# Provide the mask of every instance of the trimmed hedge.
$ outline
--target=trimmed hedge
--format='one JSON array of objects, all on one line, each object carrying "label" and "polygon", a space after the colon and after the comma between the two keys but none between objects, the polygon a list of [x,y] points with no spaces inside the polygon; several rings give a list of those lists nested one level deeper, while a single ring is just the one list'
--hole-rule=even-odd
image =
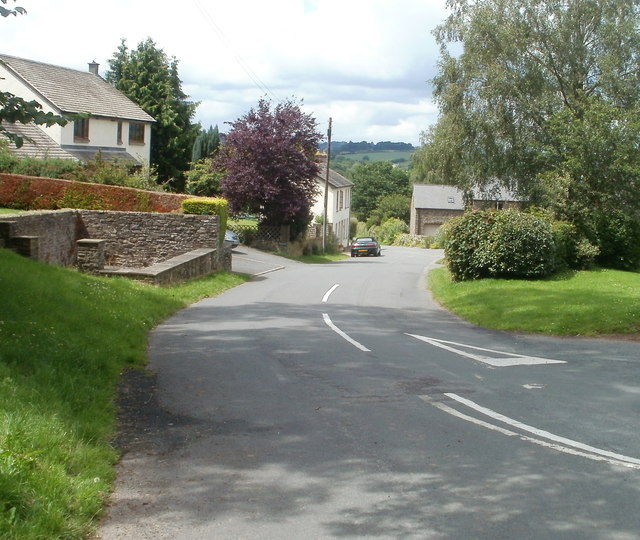
[{"label": "trimmed hedge", "polygon": [[96,210],[130,211],[167,213],[180,211],[182,201],[190,197],[186,195],[151,191],[125,187],[40,177],[34,177],[0,172],[0,206],[24,210],[55,210],[65,208],[78,208]]},{"label": "trimmed hedge", "polygon": [[227,227],[228,211],[228,202],[226,199],[217,197],[200,197],[196,198],[188,198],[182,201],[182,209],[185,214],[212,215],[219,215],[219,240],[221,244],[224,240],[224,238]]}]

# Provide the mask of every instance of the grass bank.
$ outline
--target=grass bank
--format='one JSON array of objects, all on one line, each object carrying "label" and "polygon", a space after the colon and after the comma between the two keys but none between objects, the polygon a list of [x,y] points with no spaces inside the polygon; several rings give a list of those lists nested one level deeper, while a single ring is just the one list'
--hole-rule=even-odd
[{"label": "grass bank", "polygon": [[120,374],[127,366],[142,366],[146,359],[147,334],[153,327],[176,311],[199,299],[217,294],[244,281],[243,277],[227,273],[221,273],[170,288],[158,288],[126,280],[91,277],[68,269],[50,266],[22,258],[7,250],[0,249],[0,539],[62,539],[85,538],[91,533],[112,485],[117,454],[111,443],[115,431],[116,389]]},{"label": "grass bank", "polygon": [[534,281],[489,279],[463,282],[452,282],[446,268],[439,268],[429,274],[429,284],[436,300],[448,309],[474,324],[494,329],[558,335],[589,336],[616,334],[640,334],[640,273],[625,272],[607,269],[566,273],[550,279]]}]

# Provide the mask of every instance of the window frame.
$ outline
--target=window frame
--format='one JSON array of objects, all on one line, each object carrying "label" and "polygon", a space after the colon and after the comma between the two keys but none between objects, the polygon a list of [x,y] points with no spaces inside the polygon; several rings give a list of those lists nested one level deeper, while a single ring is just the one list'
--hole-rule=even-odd
[{"label": "window frame", "polygon": [[[141,122],[129,122],[129,144],[134,145],[145,145],[145,139],[146,125]],[[138,137],[134,138],[136,134],[140,135],[139,139]]]},{"label": "window frame", "polygon": [[74,121],[74,142],[89,142],[89,118],[81,118]]}]

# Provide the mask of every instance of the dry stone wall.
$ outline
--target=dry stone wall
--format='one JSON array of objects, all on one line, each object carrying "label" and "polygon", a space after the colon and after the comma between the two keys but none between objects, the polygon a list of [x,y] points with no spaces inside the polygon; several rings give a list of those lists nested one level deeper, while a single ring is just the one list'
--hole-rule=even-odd
[{"label": "dry stone wall", "polygon": [[[218,216],[77,210],[70,210],[8,215],[0,216],[0,247],[12,248],[25,256],[47,263],[64,266],[77,266],[83,271],[102,274],[105,268],[110,270],[127,268],[132,269],[148,269],[149,280],[158,283],[166,283],[206,274],[219,269],[231,270],[231,249],[218,244]],[[135,272],[128,272],[133,277],[137,276]]]},{"label": "dry stone wall", "polygon": [[[76,259],[76,241],[78,237],[78,215],[76,211],[68,210],[69,211],[46,212],[47,211],[24,214],[5,214],[0,221],[0,227],[7,232],[3,233],[4,238],[30,237],[37,237],[37,260],[50,264],[62,266],[69,266],[74,264]],[[14,246],[22,242],[13,240]],[[6,240],[7,247],[13,247]]]},{"label": "dry stone wall", "polygon": [[81,238],[105,239],[105,261],[107,266],[146,267],[196,249],[205,248],[216,248],[218,244],[218,216],[208,215],[155,214],[139,212],[117,212],[80,210],[79,214],[81,218]]}]

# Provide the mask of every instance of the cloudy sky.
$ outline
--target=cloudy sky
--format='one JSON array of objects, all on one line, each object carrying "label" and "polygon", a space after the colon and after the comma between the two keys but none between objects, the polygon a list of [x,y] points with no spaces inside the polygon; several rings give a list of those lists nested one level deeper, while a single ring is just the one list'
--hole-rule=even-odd
[{"label": "cloudy sky", "polygon": [[27,15],[2,19],[2,53],[82,70],[93,60],[101,64],[102,75],[108,68],[108,63],[123,37],[131,49],[149,36],[168,56],[177,58],[184,90],[192,100],[200,102],[195,119],[206,128],[217,124],[222,132],[227,130],[226,122],[236,120],[265,97],[275,101],[291,98],[302,100],[304,110],[316,118],[321,132],[326,133],[329,117],[333,119],[332,140],[398,141],[419,144],[420,133],[436,120],[437,110],[431,98],[430,79],[434,76],[437,62],[437,47],[430,31],[446,17],[445,0],[113,0],[106,2],[86,0],[19,0],[13,4],[26,8]]}]

